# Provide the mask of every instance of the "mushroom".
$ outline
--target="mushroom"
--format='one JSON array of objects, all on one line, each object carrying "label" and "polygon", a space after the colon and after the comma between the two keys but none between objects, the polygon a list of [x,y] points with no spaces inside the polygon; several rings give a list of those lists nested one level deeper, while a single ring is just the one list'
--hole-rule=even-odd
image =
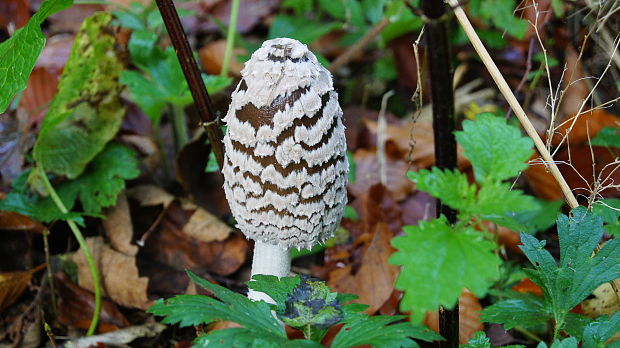
[{"label": "mushroom", "polygon": [[[247,237],[255,241],[252,275],[259,274],[274,275],[280,278],[290,274],[290,248],[309,248],[328,239],[339,224],[347,201],[346,188],[348,166],[342,113],[330,74],[303,43],[289,38],[278,38],[267,41],[254,53],[241,72],[242,78],[232,95],[232,101],[224,121],[228,127],[224,139],[225,155],[223,169],[225,193],[238,227]],[[248,298],[270,300],[266,294],[249,291]]]}]

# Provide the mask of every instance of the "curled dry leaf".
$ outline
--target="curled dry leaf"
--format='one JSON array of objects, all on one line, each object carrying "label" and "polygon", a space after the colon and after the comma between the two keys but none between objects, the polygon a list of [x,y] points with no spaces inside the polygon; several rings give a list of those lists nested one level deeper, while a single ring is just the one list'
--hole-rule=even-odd
[{"label": "curled dry leaf", "polygon": [[25,271],[5,272],[0,272],[0,312],[1,312],[16,301],[28,286],[33,274],[45,268],[45,263],[30,270]]},{"label": "curled dry leaf", "polygon": [[[57,288],[59,298],[58,309],[59,310],[57,319],[61,325],[83,329],[88,329],[94,309],[94,297],[93,293],[82,288],[73,283],[66,274],[59,272],[54,275],[54,283]],[[102,307],[98,329],[99,332],[105,332],[117,330],[130,325],[125,316],[121,313],[113,302],[105,298],[102,300]]]},{"label": "curled dry leaf", "polygon": [[[215,75],[219,75],[223,66],[226,46],[226,40],[217,40],[209,43],[200,49],[199,54],[204,69],[208,74]],[[240,72],[243,67],[243,63],[239,62],[236,58],[237,55],[247,54],[247,51],[241,48],[235,48],[233,51],[233,55],[229,67],[229,74],[238,77],[242,76]]]},{"label": "curled dry leaf", "polygon": [[[117,303],[123,306],[146,310],[152,303],[147,296],[148,278],[144,277],[140,277],[135,257],[123,254],[112,249],[105,245],[101,237],[93,237],[86,240],[91,250],[100,274],[104,294]],[[92,278],[83,252],[81,249],[73,255],[73,261],[77,264],[78,272],[78,280],[81,287],[93,291],[93,287]]]},{"label": "curled dry leaf", "polygon": [[132,242],[134,237],[132,220],[126,195],[123,191],[118,197],[116,205],[108,209],[104,213],[107,219],[103,219],[102,222],[104,229],[112,247],[117,251],[129,256],[135,256],[138,252],[138,246]]},{"label": "curled dry leaf", "polygon": [[360,267],[355,271],[351,265],[336,269],[329,274],[328,285],[333,289],[341,293],[351,293],[359,296],[358,302],[369,305],[365,312],[369,314],[374,314],[392,295],[394,282],[398,274],[398,267],[388,264],[387,260],[394,250],[389,243],[393,235],[385,223],[378,223],[375,227],[375,231],[371,243],[362,258]]},{"label": "curled dry leaf", "polygon": [[[480,319],[480,312],[482,308],[478,298],[468,290],[465,288],[459,297],[459,344],[465,344],[474,336],[475,332],[484,330],[484,326]],[[425,324],[435,332],[439,333],[438,312],[427,312],[425,319]]]}]

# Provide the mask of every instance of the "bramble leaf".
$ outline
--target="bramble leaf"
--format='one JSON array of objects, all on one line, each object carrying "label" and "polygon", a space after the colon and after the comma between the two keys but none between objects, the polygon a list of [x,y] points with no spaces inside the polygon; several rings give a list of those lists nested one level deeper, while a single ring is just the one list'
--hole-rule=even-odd
[{"label": "bramble leaf", "polygon": [[521,238],[522,244],[521,248],[530,261],[534,265],[534,269],[526,270],[531,279],[540,286],[546,299],[549,303],[556,322],[561,326],[568,311],[585,299],[592,291],[602,284],[617,278],[620,271],[620,240],[616,239],[608,241],[600,251],[592,258],[592,254],[604,231],[602,219],[588,211],[583,207],[577,207],[571,211],[571,216],[560,215],[557,222],[560,244],[560,263],[559,267],[549,252],[544,249],[545,242],[538,241],[535,237],[522,233]]},{"label": "bramble leaf", "polygon": [[380,315],[369,317],[359,317],[343,326],[334,339],[330,348],[344,348],[355,347],[365,345],[370,345],[374,347],[390,348],[411,347],[420,347],[413,339],[413,338],[431,342],[435,340],[443,340],[443,338],[426,327],[418,325],[414,325],[409,322],[393,323],[404,318],[404,316],[395,316]]},{"label": "bramble leaf", "polygon": [[464,154],[472,163],[476,179],[480,184],[489,179],[504,180],[515,176],[527,167],[526,162],[533,153],[532,147],[533,143],[530,138],[522,136],[518,128],[506,124],[505,120],[488,113],[482,113],[477,116],[475,121],[467,120],[463,122],[463,131],[455,132],[457,141],[465,150]]},{"label": "bramble leaf", "polygon": [[41,5],[38,11],[33,15],[25,26],[17,30],[11,37],[0,44],[0,114],[4,112],[9,105],[15,94],[26,88],[28,79],[33,69],[38,58],[44,47],[46,40],[44,35],[42,34],[40,26],[46,18],[53,14],[69,7],[73,4],[73,0],[46,0]]},{"label": "bramble leaf", "polygon": [[52,102],[48,113],[43,122],[34,150],[34,157],[38,164],[47,171],[66,176],[71,179],[80,175],[87,165],[105,146],[107,142],[115,136],[120,126],[124,112],[124,108],[119,98],[121,88],[117,81],[123,65],[116,52],[116,39],[112,31],[107,29],[113,17],[109,13],[100,12],[86,19],[75,39],[69,59],[65,67],[59,84],[58,91]]},{"label": "bramble leaf", "polygon": [[389,261],[391,264],[404,266],[396,282],[395,287],[406,292],[400,304],[403,311],[412,311],[412,320],[417,323],[423,318],[426,311],[435,309],[440,305],[449,308],[454,306],[463,288],[467,288],[479,297],[483,297],[489,288],[499,276],[498,266],[502,262],[493,252],[496,244],[483,238],[481,233],[468,227],[462,227],[457,230],[450,226],[445,216],[429,221],[421,221],[418,226],[404,226],[405,235],[394,238],[392,244],[398,251],[391,256]]}]

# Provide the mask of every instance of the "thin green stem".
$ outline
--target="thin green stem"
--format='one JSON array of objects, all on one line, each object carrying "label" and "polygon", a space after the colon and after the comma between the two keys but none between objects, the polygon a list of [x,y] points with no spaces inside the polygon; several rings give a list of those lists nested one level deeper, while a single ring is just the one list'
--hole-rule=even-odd
[{"label": "thin green stem", "polygon": [[561,331],[564,325],[564,317],[563,315],[560,319],[556,318],[555,326],[554,328],[553,341],[554,341],[559,338],[560,334]]},{"label": "thin green stem", "polygon": [[187,125],[186,126],[184,109],[181,105],[171,104],[172,110],[173,126],[175,133],[175,142],[177,154],[189,141]]},{"label": "thin green stem", "polygon": [[[73,220],[68,219],[66,221],[84,253],[88,265],[93,279],[93,284],[95,295],[95,307],[90,326],[86,334],[88,336],[93,335],[98,325],[101,309],[102,299],[100,277],[94,259],[88,246],[81,232]],[[38,171],[43,183],[54,203],[63,214],[67,214],[68,210],[60,198],[48,179],[43,168],[39,164]]]},{"label": "thin green stem", "polygon": [[227,34],[227,40],[225,54],[221,72],[220,75],[223,76],[227,76],[230,63],[232,58],[235,38],[237,19],[238,18],[239,0],[233,0],[230,17],[228,29]]}]

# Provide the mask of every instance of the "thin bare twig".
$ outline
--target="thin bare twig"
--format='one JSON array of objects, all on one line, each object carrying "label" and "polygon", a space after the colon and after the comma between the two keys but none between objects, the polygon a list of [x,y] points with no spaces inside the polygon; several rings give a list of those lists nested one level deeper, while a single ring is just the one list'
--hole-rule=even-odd
[{"label": "thin bare twig", "polygon": [[338,57],[329,65],[328,70],[333,73],[346,64],[357,55],[361,52],[361,50],[373,40],[374,40],[379,33],[389,24],[389,20],[384,17],[376,24],[361,38],[353,45],[348,48],[343,54]]}]

